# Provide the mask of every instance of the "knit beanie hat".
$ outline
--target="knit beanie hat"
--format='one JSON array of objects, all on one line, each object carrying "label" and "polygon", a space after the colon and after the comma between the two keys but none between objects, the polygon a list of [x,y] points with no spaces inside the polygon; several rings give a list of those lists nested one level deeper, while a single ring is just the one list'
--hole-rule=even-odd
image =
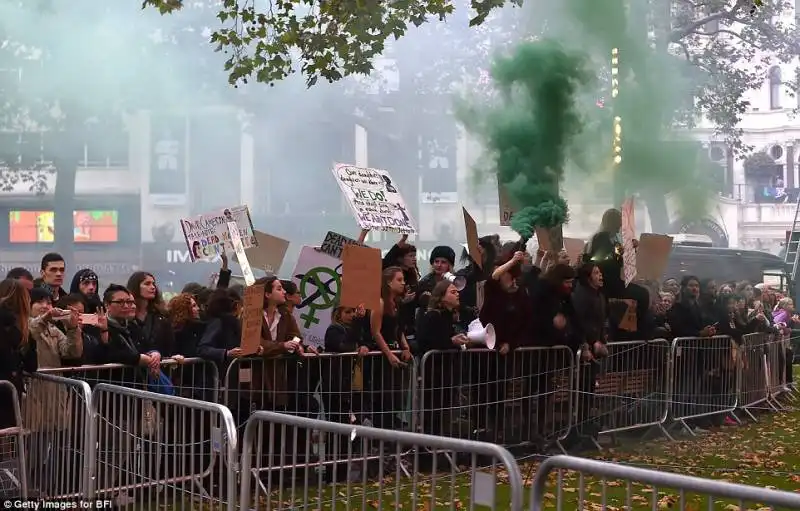
[{"label": "knit beanie hat", "polygon": [[441,258],[446,259],[453,267],[455,264],[455,251],[451,247],[447,246],[436,246],[431,252],[429,261],[432,265],[436,258]]}]

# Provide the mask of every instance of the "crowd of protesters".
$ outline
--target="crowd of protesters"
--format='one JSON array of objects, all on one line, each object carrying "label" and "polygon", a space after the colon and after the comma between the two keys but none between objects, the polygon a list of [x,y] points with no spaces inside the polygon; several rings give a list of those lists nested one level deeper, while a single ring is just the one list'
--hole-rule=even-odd
[{"label": "crowd of protesters", "polygon": [[[258,357],[270,360],[286,355],[313,358],[320,352],[365,354],[378,351],[387,363],[374,377],[384,379],[396,368],[403,368],[430,350],[461,350],[471,348],[466,329],[476,320],[494,326],[497,342],[494,349],[503,357],[520,348],[563,346],[579,352],[587,365],[607,357],[607,342],[726,335],[738,343],[745,333],[771,331],[785,333],[800,322],[791,300],[765,286],[746,282],[715,282],[688,275],[658,283],[637,281],[626,286],[622,279],[621,214],[613,209],[605,212],[600,229],[587,243],[581,256],[572,260],[565,251],[527,253],[524,241],[501,243],[497,235],[479,238],[478,261],[461,252],[462,267],[456,270],[456,250],[438,245],[430,255],[431,272],[423,276],[417,271],[416,248],[403,237],[384,257],[380,310],[367,312],[364,308],[335,307],[322,347],[306,346],[292,310],[301,301],[296,284],[271,275],[258,280],[265,290],[263,327]],[[191,282],[167,304],[163,302],[156,279],[148,272],[136,271],[125,284],[102,283],[91,269],[76,270],[67,291],[63,288],[68,263],[56,252],[44,255],[38,279],[22,268],[12,269],[0,286],[0,380],[11,380],[29,406],[38,398],[24,389],[24,374],[46,368],[117,363],[137,367],[158,381],[163,361],[198,357],[214,363],[223,376],[233,360],[244,357],[240,347],[243,288],[229,285],[231,274],[226,256],[215,289]],[[269,380],[267,398],[259,400],[257,407],[313,413],[316,406],[284,388],[294,380],[287,368],[264,364],[251,380]],[[11,404],[6,397],[0,404],[0,428],[15,425]],[[350,367],[322,386],[350,385]],[[402,397],[383,397],[386,410],[402,409]],[[254,406],[232,407],[239,423],[246,419]],[[348,409],[342,420],[353,420],[356,403],[325,404]],[[624,324],[631,300],[635,303],[635,322]],[[464,279],[463,289],[453,283],[453,275]],[[197,380],[197,386],[207,388],[212,384]],[[377,426],[396,427],[386,422]]]}]

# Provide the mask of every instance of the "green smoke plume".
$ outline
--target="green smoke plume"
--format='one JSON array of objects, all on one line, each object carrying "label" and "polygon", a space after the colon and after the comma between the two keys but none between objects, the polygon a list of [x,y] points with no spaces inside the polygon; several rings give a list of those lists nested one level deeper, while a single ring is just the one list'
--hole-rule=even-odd
[{"label": "green smoke plume", "polygon": [[504,189],[517,212],[512,219],[512,228],[524,238],[530,238],[536,228],[553,228],[568,221],[568,206],[559,193],[559,184],[564,175],[567,153],[573,140],[583,130],[584,122],[577,106],[577,97],[581,89],[592,81],[593,75],[588,69],[586,58],[581,52],[569,52],[554,40],[521,43],[509,56],[497,58],[490,71],[498,97],[488,105],[479,106],[462,103],[458,113],[466,128],[483,142],[487,158],[496,174],[499,185]]}]

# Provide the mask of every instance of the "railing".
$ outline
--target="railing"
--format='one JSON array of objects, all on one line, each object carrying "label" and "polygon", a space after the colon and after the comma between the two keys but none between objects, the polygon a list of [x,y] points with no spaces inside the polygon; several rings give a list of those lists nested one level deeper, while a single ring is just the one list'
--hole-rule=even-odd
[{"label": "railing", "polygon": [[[739,344],[724,336],[610,343],[608,358],[588,362],[566,347],[521,348],[504,355],[488,350],[432,351],[404,367],[392,367],[381,353],[238,359],[225,368],[224,385],[220,388],[217,365],[197,359],[163,361],[161,370],[173,379],[169,388],[149,381],[145,369],[113,365],[50,369],[29,376],[21,409],[10,383],[16,425],[0,432],[14,440],[12,460],[18,476],[18,496],[25,498],[30,484],[39,498],[106,498],[124,506],[132,501],[154,504],[200,500],[215,507],[234,509],[240,477],[242,499],[282,499],[287,484],[307,493],[291,496],[292,505],[308,504],[308,477],[316,480],[322,500],[345,503],[330,486],[360,478],[358,498],[366,500],[376,476],[381,496],[392,490],[382,475],[391,470],[394,480],[441,477],[441,470],[449,470],[449,487],[490,488],[500,475],[493,469],[495,462],[504,465],[503,482],[512,488],[509,502],[479,495],[477,489],[468,498],[501,509],[519,509],[518,470],[508,452],[521,456],[544,453],[549,446],[566,450],[566,443],[578,434],[588,437],[655,428],[670,439],[676,425],[691,433],[690,425],[701,418],[735,417],[738,410],[755,420],[757,411],[781,409],[783,396],[792,391],[788,378],[786,339],[769,334],[749,334]],[[237,439],[243,431],[244,443],[240,454]]]}]

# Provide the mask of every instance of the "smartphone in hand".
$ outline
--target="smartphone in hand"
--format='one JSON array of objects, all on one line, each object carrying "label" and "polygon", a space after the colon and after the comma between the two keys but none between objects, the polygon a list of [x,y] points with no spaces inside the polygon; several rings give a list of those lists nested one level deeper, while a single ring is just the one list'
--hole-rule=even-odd
[{"label": "smartphone in hand", "polygon": [[80,324],[83,325],[98,326],[98,318],[97,314],[80,314]]}]

